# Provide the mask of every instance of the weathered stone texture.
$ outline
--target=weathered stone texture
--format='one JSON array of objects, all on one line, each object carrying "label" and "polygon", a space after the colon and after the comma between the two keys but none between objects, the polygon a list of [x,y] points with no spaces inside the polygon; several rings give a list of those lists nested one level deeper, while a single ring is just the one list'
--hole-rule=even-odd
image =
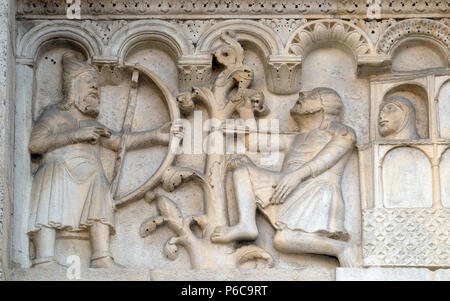
[{"label": "weathered stone texture", "polygon": [[13,1],[2,1],[0,4],[0,123],[0,218],[0,279],[4,279],[9,267],[10,231],[10,206],[12,194],[12,185],[11,181],[12,169],[11,161],[13,149],[12,148],[12,131],[11,123],[13,111],[13,107],[10,102],[13,97],[13,84],[12,80],[14,73],[13,69],[14,65],[14,43],[14,15],[15,7]]}]

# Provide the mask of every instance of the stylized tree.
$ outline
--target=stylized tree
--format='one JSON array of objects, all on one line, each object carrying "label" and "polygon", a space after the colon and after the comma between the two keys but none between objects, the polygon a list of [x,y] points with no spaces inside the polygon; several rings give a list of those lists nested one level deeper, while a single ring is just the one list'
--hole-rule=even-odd
[{"label": "stylized tree", "polygon": [[[237,40],[234,32],[226,31],[221,35],[222,45],[216,49],[212,55],[215,63],[223,69],[218,75],[211,87],[193,87],[191,92],[186,92],[178,96],[177,100],[181,111],[186,114],[193,112],[197,104],[203,105],[209,114],[209,118],[218,121],[219,126],[212,126],[208,133],[206,165],[204,173],[189,168],[177,167],[171,167],[167,169],[162,178],[163,188],[168,191],[175,190],[183,181],[194,180],[202,186],[204,195],[205,214],[200,216],[190,216],[184,217],[173,201],[166,197],[154,192],[148,192],[145,197],[147,202],[156,201],[158,210],[161,215],[147,220],[142,224],[140,232],[142,237],[146,237],[160,225],[165,224],[177,235],[168,240],[164,248],[164,252],[169,259],[176,259],[177,245],[185,247],[190,255],[192,268],[234,267],[247,261],[255,259],[264,259],[270,267],[274,264],[272,257],[259,247],[253,246],[245,246],[235,250],[231,244],[214,244],[210,239],[214,229],[218,226],[228,225],[227,210],[227,203],[225,191],[225,180],[228,161],[224,149],[212,151],[212,148],[225,147],[222,141],[224,133],[223,128],[224,123],[236,112],[244,120],[255,119],[255,114],[261,116],[269,111],[261,100],[252,103],[252,97],[257,91],[248,88],[253,81],[253,72],[249,67],[243,64],[244,56],[243,49]],[[191,228],[194,224],[198,225],[202,231],[201,237],[195,235]]]}]

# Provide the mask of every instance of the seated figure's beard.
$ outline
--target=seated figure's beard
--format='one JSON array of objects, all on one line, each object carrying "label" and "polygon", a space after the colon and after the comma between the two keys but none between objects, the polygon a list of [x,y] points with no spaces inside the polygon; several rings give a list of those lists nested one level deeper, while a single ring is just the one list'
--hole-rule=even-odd
[{"label": "seated figure's beard", "polygon": [[[83,104],[80,108],[79,106],[80,111],[85,115],[95,118],[97,118],[99,114],[99,111],[97,107],[95,106],[89,105],[85,105],[85,103],[92,103],[91,98],[97,98],[91,95],[89,95],[84,99]],[[97,101],[97,99],[94,100]]]},{"label": "seated figure's beard", "polygon": [[320,107],[311,107],[303,106],[299,108],[297,105],[290,110],[290,114],[292,115],[294,114],[303,115],[307,115],[316,113],[322,110],[322,108]]},{"label": "seated figure's beard", "polygon": [[86,107],[83,113],[88,116],[95,118],[97,118],[99,114],[99,110],[95,108],[96,109],[94,109],[87,107]]}]

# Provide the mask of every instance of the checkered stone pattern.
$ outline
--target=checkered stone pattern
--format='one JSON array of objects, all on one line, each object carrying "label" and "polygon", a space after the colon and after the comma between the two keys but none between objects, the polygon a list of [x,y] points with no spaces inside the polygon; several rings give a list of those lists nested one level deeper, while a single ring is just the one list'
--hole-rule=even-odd
[{"label": "checkered stone pattern", "polygon": [[395,266],[450,267],[450,209],[413,208],[415,209],[403,208],[388,209],[382,208],[374,208],[363,210],[363,244],[364,266]]}]

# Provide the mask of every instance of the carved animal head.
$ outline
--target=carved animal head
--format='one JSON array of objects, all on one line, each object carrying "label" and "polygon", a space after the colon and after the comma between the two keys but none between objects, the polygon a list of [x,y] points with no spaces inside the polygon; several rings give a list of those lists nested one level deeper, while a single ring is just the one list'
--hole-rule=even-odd
[{"label": "carved animal head", "polygon": [[249,93],[249,95],[253,112],[254,112],[255,116],[259,117],[263,117],[269,114],[270,113],[270,109],[268,107],[265,102],[265,98],[263,92],[258,90],[250,90],[253,91]]},{"label": "carved animal head", "polygon": [[195,104],[192,98],[192,94],[189,92],[186,92],[179,94],[176,99],[181,112],[186,115],[187,115],[194,111],[195,107]]},{"label": "carved animal head", "polygon": [[213,54],[217,62],[223,65],[228,68],[234,65],[242,65],[244,57],[243,52],[243,48],[239,43],[236,38],[236,34],[232,31],[224,31],[221,36],[221,39],[225,44],[216,49]]}]

